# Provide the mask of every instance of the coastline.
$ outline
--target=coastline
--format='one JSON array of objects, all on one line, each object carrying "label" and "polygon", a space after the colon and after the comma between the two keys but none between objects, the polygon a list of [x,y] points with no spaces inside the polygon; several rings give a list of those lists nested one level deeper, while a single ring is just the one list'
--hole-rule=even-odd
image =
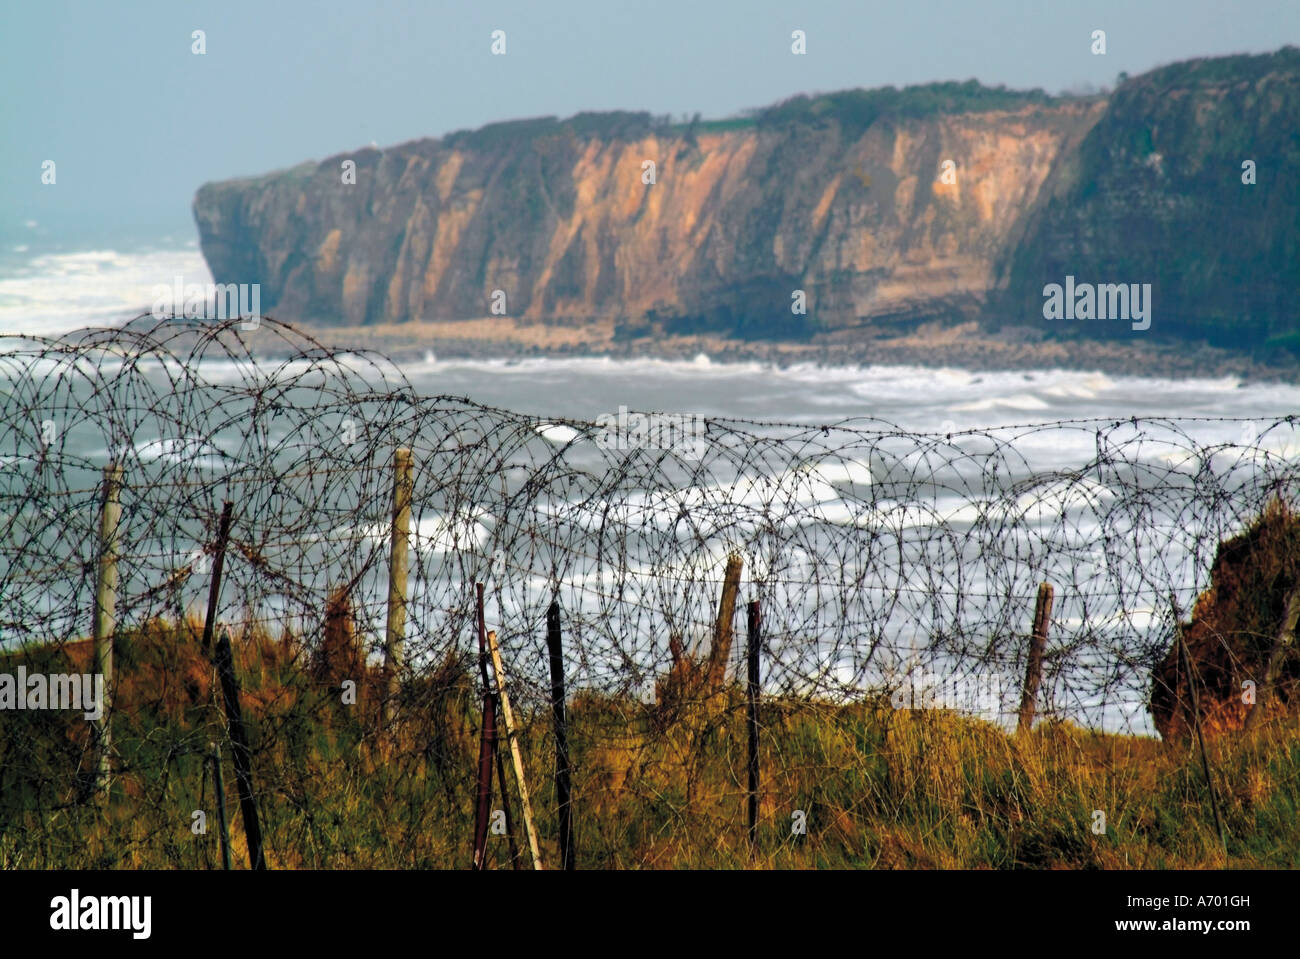
[{"label": "coastline", "polygon": [[510,359],[583,356],[612,358],[688,360],[705,353],[714,362],[759,362],[782,368],[799,363],[833,367],[902,365],[990,372],[1054,369],[1176,379],[1235,377],[1243,382],[1300,384],[1300,365],[1294,363],[1264,363],[1247,354],[1206,345],[1191,347],[1151,341],[1142,342],[1030,340],[1023,332],[999,335],[979,330],[973,321],[953,326],[927,324],[900,336],[863,335],[860,330],[842,331],[800,342],[744,340],[714,335],[656,335],[627,338],[616,337],[612,320],[562,325],[495,317],[460,321],[421,321],[353,327],[302,324],[303,331],[326,344],[345,348],[377,350],[396,362],[423,359],[431,352],[440,359]]}]

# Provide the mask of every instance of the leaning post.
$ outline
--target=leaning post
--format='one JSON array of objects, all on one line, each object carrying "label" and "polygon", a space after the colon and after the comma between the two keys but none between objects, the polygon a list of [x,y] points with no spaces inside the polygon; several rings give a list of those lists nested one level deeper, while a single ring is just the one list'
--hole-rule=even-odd
[{"label": "leaning post", "polygon": [[1035,715],[1037,694],[1041,683],[1042,663],[1046,644],[1047,632],[1053,601],[1053,587],[1047,582],[1040,584],[1037,596],[1026,674],[1020,707],[1017,731],[1029,731],[1032,727]]},{"label": "leaning post", "polygon": [[385,672],[387,679],[387,692],[383,712],[385,725],[391,720],[399,690],[404,659],[408,572],[409,538],[412,491],[412,461],[410,448],[400,447],[395,451],[394,462],[393,503],[385,651]]},{"label": "leaning post", "polygon": [[116,602],[119,579],[118,569],[121,511],[120,494],[123,472],[121,465],[113,463],[104,468],[100,519],[99,548],[93,621],[93,672],[103,677],[102,700],[99,704],[100,719],[94,720],[93,732],[97,751],[96,784],[104,797],[108,796],[111,780],[111,725],[113,682],[113,638],[116,627]]}]

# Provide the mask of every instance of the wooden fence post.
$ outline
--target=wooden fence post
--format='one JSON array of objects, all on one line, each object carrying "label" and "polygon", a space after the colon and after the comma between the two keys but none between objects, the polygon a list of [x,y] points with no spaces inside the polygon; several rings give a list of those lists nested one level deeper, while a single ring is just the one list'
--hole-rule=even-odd
[{"label": "wooden fence post", "polygon": [[385,671],[387,678],[387,692],[383,712],[385,725],[392,717],[400,686],[404,657],[408,572],[409,536],[412,495],[412,460],[410,448],[400,447],[395,452],[394,461],[393,501],[385,655]]},{"label": "wooden fence post", "polygon": [[480,582],[476,587],[476,599],[480,673],[483,690],[482,722],[477,783],[476,815],[472,867],[475,871],[484,869],[486,862],[486,847],[490,810],[492,765],[496,739],[495,720],[496,705],[492,685],[488,677],[486,633],[483,606],[484,587]]},{"label": "wooden fence post", "polygon": [[216,660],[221,683],[236,774],[238,791],[250,860],[250,867],[255,870],[266,870],[251,771],[251,754],[243,721],[239,700],[239,688],[234,669],[233,656],[228,631],[222,626],[216,646]]},{"label": "wooden fence post", "polygon": [[228,872],[231,868],[231,858],[229,846],[229,838],[224,797],[224,786],[219,747],[216,743],[212,743],[210,759],[214,770],[214,778],[220,834],[220,845],[222,857],[223,869]]},{"label": "wooden fence post", "polygon": [[731,553],[727,561],[708,667],[708,681],[711,692],[718,693],[722,687],[733,638],[733,620],[743,562],[739,555]]},{"label": "wooden fence post", "polygon": [[751,855],[757,851],[758,808],[759,801],[758,704],[760,689],[760,667],[759,658],[761,638],[761,618],[759,601],[753,601],[748,604],[747,641],[748,678],[747,687],[748,758],[748,826]]},{"label": "wooden fence post", "polygon": [[[501,704],[508,742],[514,765],[526,832],[535,870],[542,870],[543,866],[526,780],[523,760],[506,685],[505,672],[495,632],[488,631],[487,638],[493,661],[499,699]],[[505,793],[504,777],[500,777],[503,797]]]},{"label": "wooden fence post", "polygon": [[113,666],[113,642],[116,625],[116,600],[119,578],[117,564],[119,555],[121,510],[120,497],[123,469],[114,462],[103,469],[104,484],[100,518],[99,549],[92,633],[93,637],[93,672],[103,676],[103,701],[99,705],[101,714],[92,727],[97,750],[96,785],[104,798],[108,797],[111,781],[111,718],[114,687]]},{"label": "wooden fence post", "polygon": [[547,637],[551,682],[551,700],[556,749],[555,777],[559,827],[559,842],[562,870],[577,869],[572,828],[571,771],[567,734],[564,668],[561,643],[561,613],[558,601],[553,601],[547,612]]},{"label": "wooden fence post", "polygon": [[1053,587],[1045,582],[1040,585],[1037,596],[1026,674],[1020,707],[1017,731],[1031,731],[1035,715],[1037,694],[1041,683],[1042,662],[1046,644],[1047,632],[1053,601]]}]

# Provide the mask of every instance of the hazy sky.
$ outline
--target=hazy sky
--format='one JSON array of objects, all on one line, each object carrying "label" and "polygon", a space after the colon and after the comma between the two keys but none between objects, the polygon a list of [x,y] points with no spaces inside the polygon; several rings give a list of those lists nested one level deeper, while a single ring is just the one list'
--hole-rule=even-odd
[{"label": "hazy sky", "polygon": [[[128,0],[122,3],[6,0],[0,13],[0,235],[12,240],[30,219],[59,234],[164,231],[193,233],[189,207],[196,187],[208,180],[265,172],[376,142],[384,145],[507,119],[613,108],[720,117],[804,92],[965,79],[1050,90],[1112,85],[1116,75],[1200,55],[1269,51],[1300,40],[1300,3],[1209,0],[1040,0],[851,2],[847,0],[744,0],[634,3],[617,0],[525,0],[464,2],[285,0]],[[807,32],[807,56],[792,56],[789,37],[795,28]],[[507,55],[490,55],[490,33],[506,30]],[[1090,53],[1092,30],[1107,31],[1107,55]],[[40,184],[44,160],[56,161],[57,185]],[[193,30],[206,31],[206,55],[191,53]]]}]

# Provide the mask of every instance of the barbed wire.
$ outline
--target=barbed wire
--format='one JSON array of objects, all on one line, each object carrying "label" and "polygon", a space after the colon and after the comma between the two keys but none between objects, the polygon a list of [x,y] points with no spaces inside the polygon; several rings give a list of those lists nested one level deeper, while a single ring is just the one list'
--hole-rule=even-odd
[{"label": "barbed wire", "polygon": [[[662,702],[665,677],[711,652],[728,557],[742,560],[739,601],[761,604],[763,696],[831,708],[936,679],[998,691],[976,711],[1000,723],[1015,715],[1038,584],[1055,586],[1040,713],[1109,731],[1150,732],[1146,709],[1152,675],[1173,639],[1172,595],[1186,610],[1206,587],[1216,548],[1279,499],[1293,504],[1300,485],[1300,425],[1293,416],[1266,422],[1224,419],[1078,419],[929,434],[864,417],[815,425],[713,417],[669,422],[657,438],[640,425],[524,415],[453,396],[419,396],[394,364],[375,352],[333,349],[269,317],[257,323],[143,322],[56,338],[0,336],[0,651],[70,648],[91,634],[104,466],[122,467],[117,634],[202,622],[218,522],[225,500],[235,503],[218,612],[234,627],[244,666],[278,677],[259,706],[261,778],[278,798],[270,827],[304,829],[303,861],[320,829],[309,766],[292,762],[304,717],[335,709],[339,676],[316,668],[338,619],[326,615],[332,597],[346,596],[348,625],[361,647],[357,680],[379,664],[384,645],[396,449],[412,454],[411,558],[403,682],[410,711],[439,710],[433,731],[393,768],[432,763],[443,771],[447,810],[468,810],[468,769],[450,772],[464,756],[439,753],[474,724],[472,687],[455,672],[475,656],[474,583],[486,584],[487,618],[499,637],[513,696],[538,750],[550,697],[544,622],[552,601],[561,606],[571,691],[614,704],[611,721],[588,729],[589,747],[623,748],[634,709]],[[116,757],[121,776],[166,792],[167,770],[182,755],[197,763],[221,730],[214,701],[166,747]],[[1197,423],[1242,423],[1241,443],[1198,440]],[[57,777],[35,789],[41,804],[67,805]],[[194,677],[180,699],[196,708],[212,684]],[[739,675],[743,641],[731,644],[729,675]]]}]

